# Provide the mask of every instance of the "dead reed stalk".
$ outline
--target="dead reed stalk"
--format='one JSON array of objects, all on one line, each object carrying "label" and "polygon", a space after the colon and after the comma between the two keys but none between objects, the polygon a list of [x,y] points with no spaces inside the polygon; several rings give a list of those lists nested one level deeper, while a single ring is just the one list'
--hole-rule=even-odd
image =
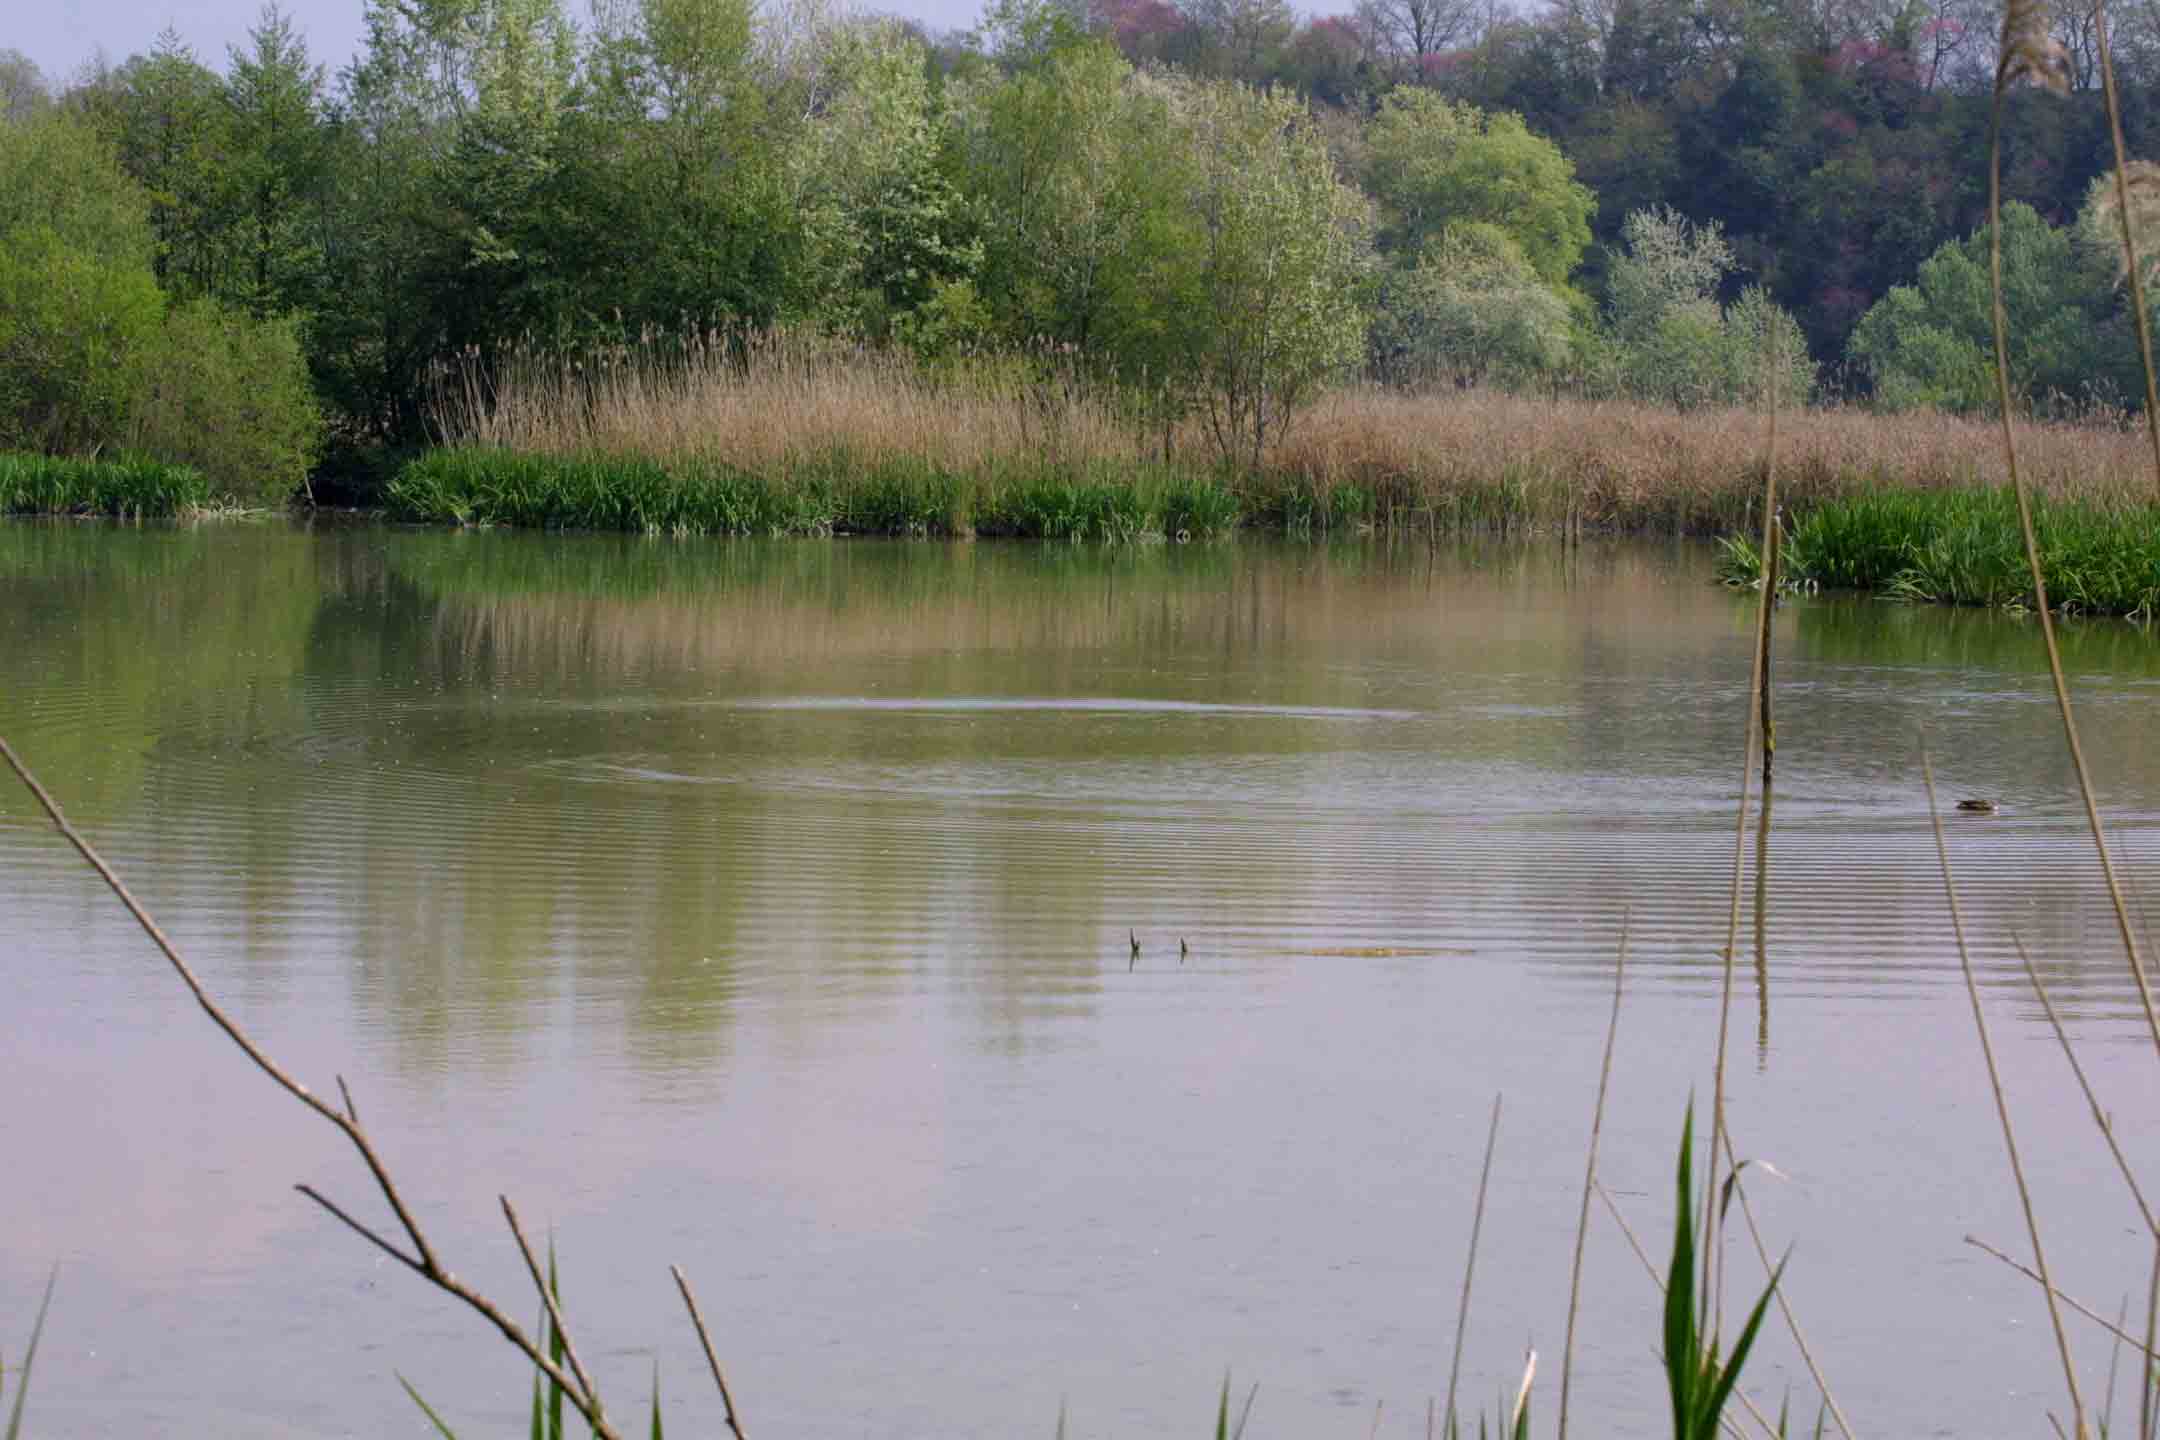
[{"label": "dead reed stalk", "polygon": [[1598,1152],[1622,1000],[1629,935],[1629,917],[1624,914],[1615,968],[1613,1000],[1599,1076],[1571,1269],[1571,1277],[1561,1372],[1561,1383],[1557,1425],[1557,1440],[1565,1440],[1568,1425],[1575,1332],[1592,1194],[1596,1183]]},{"label": "dead reed stalk", "polygon": [[[2045,7],[2036,0],[2012,0],[2006,10],[1990,118],[1989,153],[1990,276],[1995,365],[2003,454],[2018,507],[2021,530],[2059,714],[2126,957],[2134,976],[2156,1056],[2160,1056],[2160,1019],[2130,920],[2127,903],[2113,863],[2079,737],[2059,651],[2032,515],[2029,488],[2019,469],[2007,350],[2008,325],[2003,295],[2001,236],[2001,139],[2004,99],[2012,84],[2030,78],[2057,90],[2067,90],[2061,47],[2052,39]],[[2155,462],[2160,466],[2160,430],[2155,430]],[[2149,350],[2145,356],[2149,388],[2152,372]]]},{"label": "dead reed stalk", "polygon": [[2074,1365],[2046,1261],[2037,1220],[2016,1143],[2015,1134],[1971,964],[1955,882],[1935,790],[1931,763],[1923,750],[1922,769],[1955,942],[1993,1097],[2039,1273],[2071,1401],[2075,1434],[2082,1440],[2087,1436],[2084,1408]]}]

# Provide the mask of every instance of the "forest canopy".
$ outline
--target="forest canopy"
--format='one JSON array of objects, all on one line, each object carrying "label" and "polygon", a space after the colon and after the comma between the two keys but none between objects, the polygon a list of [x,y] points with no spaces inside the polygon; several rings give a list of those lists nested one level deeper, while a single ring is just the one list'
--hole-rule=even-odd
[{"label": "forest canopy", "polygon": [[[942,35],[817,0],[601,0],[573,15],[560,0],[368,0],[362,52],[330,65],[274,5],[241,48],[208,60],[170,30],[118,65],[92,64],[63,82],[0,50],[0,445],[65,454],[138,449],[195,462],[243,498],[298,485],[321,449],[423,444],[445,368],[517,346],[561,352],[781,326],[904,351],[933,366],[963,357],[1051,355],[1116,392],[1139,423],[1201,418],[1225,457],[1255,460],[1313,393],[1342,381],[1565,387],[1684,406],[1759,402],[1775,373],[1781,396],[1980,410],[1982,151],[1994,64],[1992,17],[1970,0],[1538,0],[1513,10],[1453,0],[1360,0],[1350,12],[1301,19],[1280,0],[991,0],[974,31]],[[2069,98],[2019,93],[2006,134],[2011,278],[2024,402],[2070,409],[2129,397],[2124,289],[2095,245],[2089,188],[2108,155],[2093,35],[2067,4],[2057,23],[2076,85]],[[2149,148],[2160,69],[2160,6],[2121,12],[2115,36],[2131,148]]]}]

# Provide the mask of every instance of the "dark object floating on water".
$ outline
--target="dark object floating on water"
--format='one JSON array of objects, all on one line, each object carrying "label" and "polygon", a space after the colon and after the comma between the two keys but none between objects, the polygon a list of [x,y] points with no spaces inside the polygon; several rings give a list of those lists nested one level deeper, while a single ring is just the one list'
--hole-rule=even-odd
[{"label": "dark object floating on water", "polygon": [[1179,953],[1180,957],[1180,963],[1183,964],[1189,955],[1189,948],[1186,939],[1181,936]]},{"label": "dark object floating on water", "polygon": [[2000,808],[1999,802],[1993,799],[1981,798],[1971,798],[1958,801],[1956,807],[1961,812],[1992,814],[1998,812]]}]

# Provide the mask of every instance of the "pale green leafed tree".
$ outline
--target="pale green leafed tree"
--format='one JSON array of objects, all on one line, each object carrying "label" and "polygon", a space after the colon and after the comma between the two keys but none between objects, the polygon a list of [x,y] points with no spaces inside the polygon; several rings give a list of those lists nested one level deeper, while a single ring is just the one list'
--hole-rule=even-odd
[{"label": "pale green leafed tree", "polygon": [[1404,86],[1390,93],[1367,130],[1365,177],[1384,214],[1383,247],[1414,258],[1428,239],[1451,226],[1485,223],[1504,231],[1547,285],[1563,288],[1589,242],[1594,196],[1574,178],[1574,166],[1554,143],[1529,131],[1519,116],[1454,103],[1430,90]]},{"label": "pale green leafed tree", "polygon": [[1718,291],[1737,266],[1719,225],[1697,226],[1666,206],[1631,213],[1623,224],[1624,250],[1613,259],[1607,276],[1611,358],[1620,385],[1639,398],[1683,407],[1766,404],[1774,394],[1783,407],[1805,403],[1815,391],[1815,368],[1798,325],[1758,287],[1749,287],[1732,306],[1721,305]]},{"label": "pale green leafed tree", "polygon": [[51,90],[38,66],[18,50],[0,48],[0,123],[22,123],[51,104]]},{"label": "pale green leafed tree", "polygon": [[944,116],[934,102],[922,45],[888,22],[867,22],[836,44],[830,64],[837,77],[829,102],[800,130],[786,169],[803,232],[818,320],[882,336],[895,320],[961,282],[970,282],[982,262],[982,247],[966,204],[940,165]]},{"label": "pale green leafed tree", "polygon": [[1393,271],[1384,282],[1373,328],[1373,361],[1381,377],[1394,383],[1445,379],[1521,384],[1564,369],[1572,355],[1572,317],[1568,303],[1541,279],[1510,236],[1497,226],[1475,222],[1446,230],[1426,242],[1415,265]]},{"label": "pale green leafed tree", "polygon": [[1370,212],[1365,197],[1339,180],[1325,139],[1297,99],[1228,82],[1170,84],[1171,113],[1191,156],[1185,179],[1198,242],[1189,259],[1191,304],[1176,319],[1183,360],[1200,391],[1202,415],[1223,458],[1255,467],[1314,391],[1353,368],[1363,352],[1367,321],[1363,296],[1370,269]]}]

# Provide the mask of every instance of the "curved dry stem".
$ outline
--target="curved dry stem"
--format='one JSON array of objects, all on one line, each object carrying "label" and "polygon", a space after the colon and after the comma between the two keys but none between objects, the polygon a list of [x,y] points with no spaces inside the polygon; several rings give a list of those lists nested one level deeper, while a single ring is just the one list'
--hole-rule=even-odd
[{"label": "curved dry stem", "polygon": [[2145,385],[2147,428],[2154,454],[2156,488],[2160,486],[2160,385],[2156,385],[2154,353],[2143,283],[2131,221],[2131,203],[2127,167],[2128,160],[2104,0],[2094,0],[2095,35],[2115,163],[2114,170],[2119,228]]},{"label": "curved dry stem", "polygon": [[0,757],[23,783],[63,837],[97,873],[170,965],[217,1028],[259,1069],[279,1087],[336,1128],[356,1150],[416,1252],[410,1255],[305,1184],[296,1188],[349,1227],[444,1292],[462,1301],[496,1328],[503,1338],[559,1385],[602,1440],[620,1440],[616,1432],[521,1327],[486,1296],[467,1285],[444,1267],[359,1121],[349,1092],[339,1078],[346,1108],[343,1112],[320,1098],[277,1063],[219,1005],[167,935],[90,842],[70,823],[55,799],[1,736]]},{"label": "curved dry stem", "polygon": [[2018,465],[2007,357],[2007,320],[2003,297],[2000,206],[2001,168],[2002,87],[1999,82],[1991,111],[1989,181],[1990,275],[1996,376],[2006,464],[2016,498],[2038,616],[2061,720],[2102,871],[2113,906],[2124,951],[2134,976],[2156,1055],[2160,1055],[2160,1019],[2130,919],[2128,905],[2110,853],[2089,772],[2079,738],[2056,637],[2031,510],[2029,488]]},{"label": "curved dry stem", "polygon": [[724,1406],[725,1423],[736,1440],[747,1440],[739,1421],[731,1393],[703,1316],[682,1267],[671,1265],[670,1270],[688,1310]]},{"label": "curved dry stem", "polygon": [[2117,1139],[2112,1123],[2100,1104],[2049,994],[2020,936],[2013,932],[2013,941],[2029,978],[2088,1105],[2093,1120],[2106,1142],[2118,1168],[2150,1232],[2160,1238],[2160,1226]]},{"label": "curved dry stem", "polygon": [[2018,1151],[2013,1127],[1972,967],[1933,779],[1931,764],[1923,750],[1922,761],[1930,814],[1960,963],[2009,1160],[2046,1297],[2047,1306],[2070,1397],[2076,1434],[2083,1440],[2087,1433],[2083,1403],[2054,1287],[2050,1280],[2036,1215]]},{"label": "curved dry stem", "polygon": [[[2068,1293],[2050,1286],[2055,1297],[2072,1310],[2107,1331],[2120,1342],[2125,1343],[2151,1359],[2160,1359],[2153,1355],[2150,1345],[2140,1343],[2136,1337]],[[1969,1233],[1965,1238],[1965,1243],[1983,1252],[2038,1284],[2045,1284],[2038,1273],[2001,1250]]]},{"label": "curved dry stem", "polygon": [[2149,1286],[2144,1352],[2144,1364],[2141,1369],[2140,1440],[2153,1440],[2155,1419],[2154,1404],[2156,1386],[2160,1388],[2160,1356],[2155,1353],[2156,1340],[2160,1340],[2160,1238],[2156,1238],[2154,1259]]}]

